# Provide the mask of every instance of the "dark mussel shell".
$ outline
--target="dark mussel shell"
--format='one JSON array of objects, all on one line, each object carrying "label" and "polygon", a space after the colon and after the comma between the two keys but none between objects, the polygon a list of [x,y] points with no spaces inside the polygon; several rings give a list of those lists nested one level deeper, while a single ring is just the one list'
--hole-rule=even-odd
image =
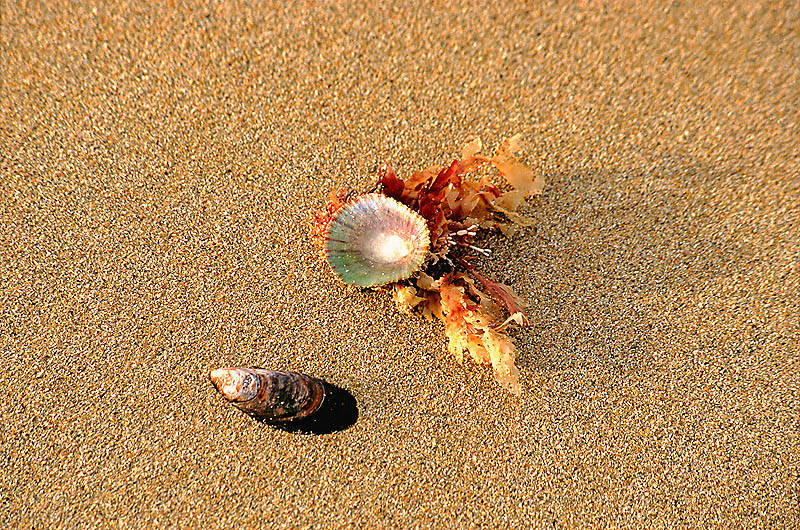
[{"label": "dark mussel shell", "polygon": [[320,409],[326,397],[326,384],[322,381],[297,372],[277,371],[258,368],[232,367],[216,369],[210,372],[209,377],[216,388],[225,398],[245,413],[271,423],[293,422],[310,416]]}]

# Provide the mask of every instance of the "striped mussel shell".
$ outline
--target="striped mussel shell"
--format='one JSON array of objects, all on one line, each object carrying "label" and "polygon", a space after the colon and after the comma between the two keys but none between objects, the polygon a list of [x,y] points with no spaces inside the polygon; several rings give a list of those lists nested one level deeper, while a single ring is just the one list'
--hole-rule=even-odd
[{"label": "striped mussel shell", "polygon": [[325,257],[335,273],[344,283],[361,287],[374,287],[402,280],[411,276],[422,267],[427,257],[430,244],[430,236],[426,221],[417,213],[393,198],[377,193],[368,193],[360,196],[344,205],[335,215],[328,225],[325,236]]},{"label": "striped mussel shell", "polygon": [[326,395],[325,382],[300,373],[244,367],[217,368],[209,373],[209,377],[216,388],[226,399],[242,411],[252,416],[274,423],[288,422],[305,418],[315,413],[321,407]]}]

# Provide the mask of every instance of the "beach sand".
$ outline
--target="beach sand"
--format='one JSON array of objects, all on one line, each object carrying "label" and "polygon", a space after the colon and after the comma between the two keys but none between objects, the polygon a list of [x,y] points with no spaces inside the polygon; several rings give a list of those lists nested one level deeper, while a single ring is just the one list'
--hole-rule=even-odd
[{"label": "beach sand", "polygon": [[[7,528],[558,528],[581,527],[698,528],[789,527],[800,519],[800,157],[800,13],[796,2],[682,3],[569,3],[524,7],[528,2],[361,4],[339,3],[121,3],[113,7],[92,2],[0,5],[0,405],[1,417],[0,526]],[[523,207],[538,223],[509,239],[492,233],[483,240],[495,253],[478,264],[487,276],[509,283],[530,302],[532,326],[514,331],[524,395],[515,398],[496,384],[489,369],[448,355],[441,324],[399,314],[388,293],[347,288],[335,278],[308,237],[309,217],[334,189],[369,189],[381,162],[392,161],[401,176],[430,165],[448,163],[473,134],[491,148],[517,132],[528,146],[524,160],[548,179],[544,194]],[[358,403],[358,420],[350,429],[320,436],[284,432],[254,421],[223,401],[206,378],[210,369],[228,365],[252,365],[310,373],[350,391]]]}]

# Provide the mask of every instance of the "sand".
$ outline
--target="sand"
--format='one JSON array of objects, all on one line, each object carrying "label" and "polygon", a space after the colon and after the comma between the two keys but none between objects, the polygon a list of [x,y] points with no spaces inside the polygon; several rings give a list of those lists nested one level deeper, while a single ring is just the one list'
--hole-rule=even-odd
[{"label": "sand", "polygon": [[[571,527],[690,528],[791,527],[800,519],[800,303],[800,13],[796,2],[567,4],[502,1],[487,4],[255,3],[216,2],[208,5],[126,2],[119,5],[3,2],[0,11],[0,293],[1,526],[5,528],[566,528]],[[400,174],[449,161],[472,134],[493,146],[516,132],[525,137],[527,163],[547,177],[546,193],[523,208],[538,224],[510,238],[486,236],[495,255],[478,263],[485,274],[513,285],[531,304],[532,327],[514,331],[524,392],[518,399],[499,388],[486,367],[457,363],[446,351],[441,325],[397,313],[387,293],[343,287],[334,277],[307,236],[308,218],[334,188],[368,189],[381,162],[394,162]],[[206,378],[209,369],[228,364],[306,371],[350,391],[358,403],[358,420],[350,429],[320,436],[284,432],[256,422],[221,400]]]}]

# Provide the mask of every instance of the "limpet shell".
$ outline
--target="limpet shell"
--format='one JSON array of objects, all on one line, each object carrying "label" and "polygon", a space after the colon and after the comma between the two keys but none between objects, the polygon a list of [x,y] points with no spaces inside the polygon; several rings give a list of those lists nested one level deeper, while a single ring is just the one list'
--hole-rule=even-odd
[{"label": "limpet shell", "polygon": [[408,278],[420,269],[426,260],[430,243],[430,235],[425,219],[399,201],[379,193],[363,194],[342,207],[328,224],[325,236],[325,257],[335,273],[344,283],[361,287],[372,287],[387,284]]}]

